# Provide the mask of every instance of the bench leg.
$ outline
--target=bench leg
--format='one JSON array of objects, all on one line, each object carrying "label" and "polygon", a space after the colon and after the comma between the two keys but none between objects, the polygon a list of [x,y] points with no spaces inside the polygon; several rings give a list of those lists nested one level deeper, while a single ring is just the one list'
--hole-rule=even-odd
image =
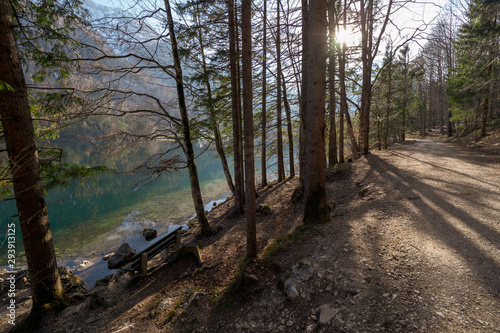
[{"label": "bench leg", "polygon": [[148,256],[147,252],[143,253],[142,252],[141,259],[141,272],[142,276],[146,276],[147,275],[148,267],[147,265],[148,261]]},{"label": "bench leg", "polygon": [[181,247],[181,230],[178,230],[176,233],[176,244],[175,242],[176,251],[179,251]]}]

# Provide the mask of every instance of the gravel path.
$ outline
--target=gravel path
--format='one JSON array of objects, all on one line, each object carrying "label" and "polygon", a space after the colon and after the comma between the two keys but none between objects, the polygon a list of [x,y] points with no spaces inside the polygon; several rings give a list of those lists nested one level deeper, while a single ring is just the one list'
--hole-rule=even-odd
[{"label": "gravel path", "polygon": [[[372,182],[371,195],[358,203],[367,213],[357,222],[353,222],[354,229],[366,233],[358,241],[361,256],[373,257],[366,263],[377,267],[377,276],[389,290],[384,291],[387,297],[405,296],[401,303],[402,316],[418,321],[412,324],[416,330],[458,332],[500,332],[500,157],[481,155],[471,151],[430,140],[420,140],[413,143],[394,147],[389,150],[368,155],[366,161],[368,169],[361,181],[361,185]],[[374,232],[366,232],[369,225]]]}]

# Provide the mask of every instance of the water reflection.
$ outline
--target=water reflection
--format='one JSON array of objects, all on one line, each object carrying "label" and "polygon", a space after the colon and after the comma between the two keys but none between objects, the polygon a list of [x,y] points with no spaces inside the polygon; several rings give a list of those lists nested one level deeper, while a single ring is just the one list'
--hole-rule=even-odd
[{"label": "water reflection", "polygon": [[[98,176],[96,181],[87,180],[80,182],[73,182],[69,187],[52,190],[46,197],[56,253],[60,261],[79,265],[80,258],[91,258],[85,260],[96,260],[106,253],[115,251],[122,242],[126,241],[138,251],[144,244],[142,230],[147,227],[154,228],[160,233],[167,232],[170,224],[184,224],[194,213],[187,171],[184,169],[170,174],[166,173],[151,185],[136,191],[132,190],[137,182],[137,176],[126,174],[105,174]],[[92,166],[105,165],[119,171],[131,170],[151,154],[164,151],[169,147],[167,142],[152,142],[140,149],[124,151],[117,155],[109,155],[90,142],[60,142],[56,145],[65,150],[68,162]],[[229,193],[219,160],[214,152],[209,150],[196,159],[202,191],[207,210],[212,206],[211,200],[223,200]],[[16,210],[14,201],[5,201],[0,203],[0,236],[0,267],[6,260],[6,244],[3,240],[7,224],[15,220]],[[25,262],[20,229],[18,225],[16,234],[17,262],[21,265]]]}]

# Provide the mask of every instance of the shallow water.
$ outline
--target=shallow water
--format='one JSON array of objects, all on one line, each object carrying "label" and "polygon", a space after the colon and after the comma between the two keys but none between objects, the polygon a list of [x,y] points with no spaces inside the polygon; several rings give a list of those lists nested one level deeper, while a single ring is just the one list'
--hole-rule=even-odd
[{"label": "shallow water", "polygon": [[[98,176],[96,181],[86,180],[82,182],[73,182],[68,188],[59,188],[49,193],[46,198],[48,206],[50,223],[58,262],[74,270],[91,288],[97,279],[113,272],[107,269],[107,263],[101,259],[104,254],[116,251],[120,244],[127,242],[138,252],[150,244],[142,235],[143,228],[154,228],[158,230],[158,237],[167,232],[170,225],[184,225],[194,214],[194,210],[187,171],[181,170],[170,174],[165,174],[153,184],[143,187],[137,186],[137,177],[129,174],[106,174]],[[149,154],[155,153],[166,148],[167,143],[153,143],[137,151],[110,157],[104,154],[91,143],[59,143],[68,153],[70,162],[82,165],[104,165],[122,171],[132,168]],[[224,200],[229,193],[220,162],[215,153],[208,151],[196,159],[206,210],[210,210],[214,202]],[[5,231],[9,223],[17,221],[14,201],[5,201],[0,203],[0,267],[6,264],[6,252]],[[18,268],[25,264],[20,227],[16,227],[16,259]],[[79,267],[85,261],[90,261],[85,266]]]}]

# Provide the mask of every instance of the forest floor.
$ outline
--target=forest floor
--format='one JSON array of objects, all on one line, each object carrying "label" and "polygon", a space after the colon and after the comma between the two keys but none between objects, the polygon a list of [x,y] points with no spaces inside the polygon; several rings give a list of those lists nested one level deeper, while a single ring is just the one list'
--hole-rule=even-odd
[{"label": "forest floor", "polygon": [[[257,216],[259,258],[248,263],[241,260],[245,253],[245,219],[230,215],[231,199],[209,213],[210,223],[220,231],[214,236],[199,240],[203,262],[200,267],[193,260],[183,259],[170,264],[152,263],[147,277],[115,275],[86,294],[83,299],[59,313],[53,332],[353,332],[500,332],[500,155],[452,145],[425,138],[417,138],[383,151],[376,151],[327,173],[327,197],[333,209],[330,222],[310,228],[300,227],[303,204],[292,205],[290,198],[299,180],[294,179],[260,190],[258,204],[269,204],[272,214]],[[104,298],[106,307],[92,311],[88,304],[97,295]],[[195,236],[193,231],[183,242],[187,242]]]}]

